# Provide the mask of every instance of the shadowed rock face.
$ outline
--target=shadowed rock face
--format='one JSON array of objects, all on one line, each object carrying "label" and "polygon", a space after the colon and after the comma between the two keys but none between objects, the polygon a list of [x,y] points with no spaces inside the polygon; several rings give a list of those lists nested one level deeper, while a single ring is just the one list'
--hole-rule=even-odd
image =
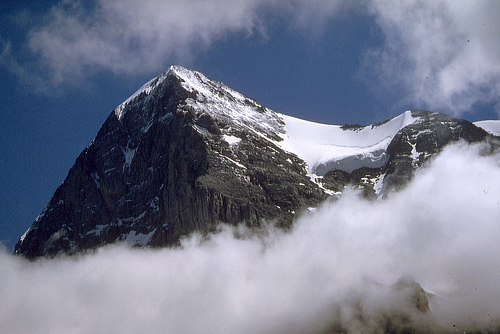
[{"label": "shadowed rock face", "polygon": [[422,121],[402,128],[386,150],[390,157],[384,167],[376,168],[362,167],[351,172],[338,170],[330,171],[316,183],[308,176],[305,161],[278,146],[284,131],[284,122],[279,115],[219,82],[211,81],[200,73],[179,67],[173,68],[148,83],[111,113],[94,140],[80,155],[44,210],[15,246],[15,253],[33,259],[42,256],[54,256],[60,253],[75,254],[107,244],[122,241],[138,246],[164,247],[177,244],[180,238],[193,232],[210,233],[221,223],[238,224],[259,228],[264,220],[285,228],[291,225],[296,214],[309,207],[315,207],[328,197],[327,192],[340,193],[348,183],[363,188],[366,197],[379,197],[385,188],[399,188],[410,179],[415,169],[449,142],[458,140],[477,141],[488,137],[487,133],[468,122],[443,115],[421,111],[413,111],[413,117],[420,117]]},{"label": "shadowed rock face", "polygon": [[447,115],[418,110],[412,112],[412,116],[421,118],[421,121],[403,128],[393,139],[388,148],[388,152],[391,158],[387,166],[387,171],[391,176],[388,180],[387,187],[398,189],[405,185],[411,178],[415,169],[421,166],[428,159],[441,151],[443,147],[450,143],[460,140],[464,140],[468,142],[479,142],[491,137],[486,131],[465,120],[455,118]]}]

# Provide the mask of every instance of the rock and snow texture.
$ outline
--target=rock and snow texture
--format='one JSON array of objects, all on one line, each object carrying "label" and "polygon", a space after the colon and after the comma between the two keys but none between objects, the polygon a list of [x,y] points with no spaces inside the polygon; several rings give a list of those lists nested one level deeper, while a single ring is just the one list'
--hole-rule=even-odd
[{"label": "rock and snow texture", "polygon": [[422,163],[449,142],[458,140],[477,141],[488,139],[491,135],[471,123],[444,115],[421,111],[408,111],[383,123],[365,126],[346,126],[318,124],[279,114],[219,82],[211,80],[201,73],[173,65],[169,70],[148,82],[112,112],[91,144],[82,152],[42,213],[17,243],[15,252],[30,258],[78,253],[110,243],[125,242],[135,246],[169,246],[178,244],[180,238],[195,231],[206,233],[214,231],[221,222],[234,225],[243,223],[255,230],[264,222],[272,222],[283,228],[289,228],[296,215],[304,210],[318,206],[330,195],[339,196],[348,184],[362,188],[366,197],[381,197],[387,190],[404,185]]}]

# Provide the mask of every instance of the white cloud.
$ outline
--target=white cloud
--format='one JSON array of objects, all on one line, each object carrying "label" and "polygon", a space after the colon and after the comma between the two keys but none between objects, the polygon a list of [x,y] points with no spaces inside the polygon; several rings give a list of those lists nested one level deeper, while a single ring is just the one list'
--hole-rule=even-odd
[{"label": "white cloud", "polygon": [[381,80],[390,88],[401,86],[406,94],[405,101],[435,110],[439,110],[459,115],[471,110],[474,103],[499,103],[500,87],[500,44],[498,37],[500,30],[500,3],[486,0],[474,1],[462,1],[450,0],[428,1],[413,0],[400,2],[381,0],[374,0],[369,3],[369,7],[386,38],[383,46],[371,52],[367,58],[365,66],[372,69]]},{"label": "white cloud", "polygon": [[[315,333],[330,328],[345,329],[353,333],[364,331],[374,332],[384,326],[384,316],[405,313],[421,329],[443,333],[481,328],[496,331],[500,325],[500,259],[497,255],[500,251],[500,156],[479,156],[480,146],[459,144],[448,148],[417,176],[409,187],[383,201],[371,202],[360,199],[355,192],[347,193],[343,198],[301,218],[292,232],[286,234],[270,229],[267,236],[250,236],[240,229],[240,238],[234,238],[234,230],[227,228],[202,243],[198,235],[186,240],[182,249],[144,250],[110,247],[91,255],[30,263],[0,252],[0,294],[3,300],[0,315],[0,332],[99,333],[201,333]],[[407,294],[386,287],[405,275],[413,277],[427,290],[437,295],[431,302],[431,313],[411,312]]]},{"label": "white cloud", "polygon": [[17,80],[27,83],[35,87],[42,87],[43,83],[39,77],[31,75],[28,70],[25,64],[20,64],[14,56],[12,51],[12,47],[10,42],[3,40],[0,36],[0,65],[5,67]]},{"label": "white cloud", "polygon": [[120,1],[98,1],[93,9],[85,8],[80,2],[62,3],[52,8],[47,19],[48,23],[33,29],[30,36],[30,49],[38,54],[49,67],[56,82],[68,81],[81,76],[84,72],[102,69],[123,74],[145,73],[162,69],[173,59],[191,58],[192,52],[199,52],[216,40],[220,40],[233,33],[251,34],[258,28],[259,24],[255,9],[261,1],[224,1],[220,0],[202,1],[162,1],[152,0],[139,2],[130,0]]},{"label": "white cloud", "polygon": [[359,1],[354,1],[348,2],[336,0],[325,1],[323,0],[288,0],[290,1],[269,0],[267,3],[267,8],[282,15],[282,19],[288,20],[291,24],[291,25],[308,33],[312,32],[316,34],[325,29],[326,23],[330,20],[335,18],[340,15],[344,14],[346,9],[352,8],[356,5],[362,3]]},{"label": "white cloud", "polygon": [[401,104],[454,114],[460,116],[474,108],[476,103],[496,105],[500,111],[500,40],[500,2],[485,0],[472,1],[442,0],[430,1],[412,0],[396,2],[385,0],[362,0],[348,3],[344,1],[300,0],[284,1],[270,0],[208,0],[168,1],[98,0],[89,7],[88,2],[64,0],[57,4],[43,18],[42,23],[31,27],[28,39],[29,49],[40,61],[36,67],[4,56],[0,61],[18,75],[28,77],[31,82],[42,82],[40,75],[54,84],[73,83],[103,70],[122,75],[154,75],[174,63],[188,64],[217,42],[230,38],[243,38],[259,34],[263,39],[274,38],[268,32],[276,22],[285,22],[288,27],[312,36],[324,33],[329,20],[348,17],[357,10],[371,14],[383,36],[382,45],[367,51],[361,73],[368,74],[374,87],[381,88],[384,95],[389,91],[396,91],[395,96],[401,96]]},{"label": "white cloud", "polygon": [[133,75],[159,72],[175,62],[187,63],[204,51],[214,43],[231,37],[244,38],[259,33],[264,39],[268,37],[266,31],[275,19],[289,21],[290,25],[303,29],[320,29],[328,19],[335,16],[346,5],[339,1],[310,1],[297,0],[284,2],[273,0],[243,0],[171,1],[151,0],[138,2],[131,0],[97,0],[93,6],[85,2],[65,0],[57,4],[43,17],[43,23],[30,28],[28,44],[31,51],[40,58],[42,67],[50,72],[49,77],[54,84],[72,82],[102,70],[110,71],[116,74]]}]

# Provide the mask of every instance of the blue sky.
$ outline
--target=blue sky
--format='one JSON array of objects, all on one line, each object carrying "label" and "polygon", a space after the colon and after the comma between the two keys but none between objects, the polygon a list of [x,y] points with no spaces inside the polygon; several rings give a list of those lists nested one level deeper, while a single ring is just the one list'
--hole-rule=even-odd
[{"label": "blue sky", "polygon": [[175,63],[201,71],[213,79],[221,81],[279,112],[310,120],[333,124],[354,123],[367,124],[385,120],[409,109],[419,108],[447,113],[473,121],[483,119],[498,119],[500,108],[500,2],[484,0],[472,1],[424,1],[410,0],[402,2],[375,0],[346,1],[296,0],[285,1],[267,0],[148,1],[118,0],[85,1],[5,1],[0,4],[0,211],[0,242],[12,249],[16,241],[41,211],[80,153],[92,140],[110,112],[145,82]]}]

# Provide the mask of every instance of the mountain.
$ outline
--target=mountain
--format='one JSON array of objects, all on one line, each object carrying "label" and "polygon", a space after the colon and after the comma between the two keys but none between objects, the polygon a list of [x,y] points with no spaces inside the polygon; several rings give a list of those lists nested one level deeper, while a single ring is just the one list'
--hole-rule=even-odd
[{"label": "mountain", "polygon": [[449,143],[461,139],[471,142],[487,140],[493,143],[497,138],[483,129],[465,120],[426,111],[409,111],[384,122],[367,126],[353,125],[327,125],[310,122],[277,113],[219,82],[210,80],[204,74],[173,65],[169,70],[148,82],[112,112],[92,142],[80,155],[66,177],[42,212],[16,244],[15,253],[33,259],[42,256],[54,256],[60,253],[75,254],[114,242],[126,242],[136,246],[164,247],[178,244],[180,238],[196,231],[207,233],[214,231],[220,222],[235,225],[242,223],[256,230],[268,221],[284,229],[290,228],[297,213],[317,206],[328,198],[337,198],[348,184],[361,188],[367,198],[382,198],[391,190],[400,188],[410,180],[415,170]]}]

